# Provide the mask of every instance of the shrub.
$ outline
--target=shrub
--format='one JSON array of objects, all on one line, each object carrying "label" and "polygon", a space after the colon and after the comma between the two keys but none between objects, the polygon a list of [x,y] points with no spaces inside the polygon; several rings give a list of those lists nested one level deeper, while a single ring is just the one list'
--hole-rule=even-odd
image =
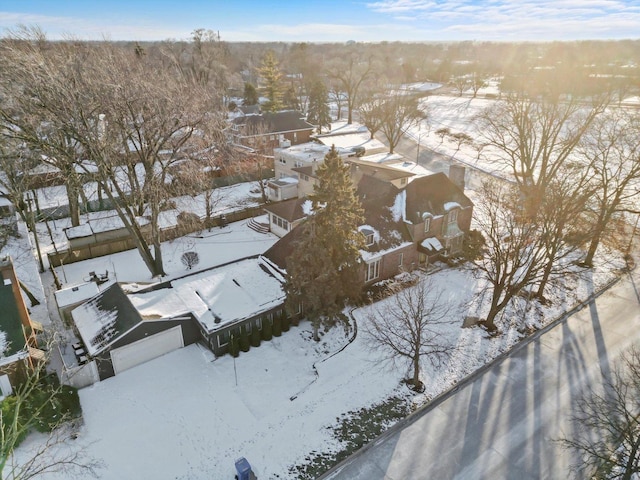
[{"label": "shrub", "polygon": [[[81,407],[76,387],[60,386],[57,377],[53,374],[39,380],[38,386],[32,392],[21,404],[18,421],[19,428],[22,432],[16,443],[16,446],[20,444],[31,428],[43,433],[50,432],[66,421],[81,416]],[[0,404],[3,420],[3,428],[10,424],[14,419],[15,412],[18,401],[18,396],[9,396]],[[4,434],[9,434],[5,430]]]},{"label": "shrub", "polygon": [[283,313],[282,318],[282,331],[285,332],[289,331],[290,327],[291,321],[290,317],[285,313]]},{"label": "shrub", "polygon": [[229,346],[229,353],[234,357],[238,357],[239,355],[239,340],[235,334],[232,334],[230,339]]},{"label": "shrub", "polygon": [[252,329],[251,336],[251,340],[250,342],[252,347],[259,347],[261,342],[261,333],[257,326],[254,325]]},{"label": "shrub", "polygon": [[246,327],[242,327],[241,329],[241,333],[239,341],[239,346],[241,351],[244,352],[248,352],[250,348],[249,334],[248,333]]},{"label": "shrub", "polygon": [[282,333],[282,317],[280,314],[276,314],[274,318],[273,325],[273,335],[277,337],[280,337]]},{"label": "shrub", "polygon": [[267,318],[263,319],[262,339],[265,341],[270,341],[272,338],[272,323],[270,319]]}]

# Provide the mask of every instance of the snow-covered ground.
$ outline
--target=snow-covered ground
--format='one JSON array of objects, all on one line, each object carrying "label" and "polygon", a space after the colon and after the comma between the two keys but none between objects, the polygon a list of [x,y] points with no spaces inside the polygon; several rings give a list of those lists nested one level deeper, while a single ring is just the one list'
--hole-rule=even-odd
[{"label": "snow-covered ground", "polygon": [[[407,371],[394,369],[381,361],[381,352],[367,347],[362,329],[373,306],[354,310],[360,332],[352,343],[335,356],[330,356],[348,341],[341,328],[333,329],[318,344],[312,340],[309,325],[305,323],[235,359],[229,356],[215,359],[209,351],[195,345],[171,353],[80,391],[85,423],[75,444],[86,446],[90,454],[104,462],[104,479],[147,478],[223,479],[232,478],[235,458],[246,455],[260,478],[296,478],[289,470],[292,465],[303,463],[310,452],[330,452],[341,448],[329,429],[343,414],[378,403],[395,394],[409,395],[408,388],[400,383]],[[485,363],[508,349],[523,337],[518,328],[524,324],[538,324],[551,320],[612,278],[611,270],[623,265],[619,260],[603,262],[591,273],[562,279],[567,289],[551,286],[550,306],[522,303],[508,309],[502,317],[502,336],[490,339],[481,328],[462,328],[463,317],[475,314],[474,305],[483,284],[468,270],[445,270],[432,274],[432,280],[445,288],[452,300],[461,306],[451,314],[451,323],[441,329],[441,338],[456,346],[456,354],[437,369],[425,358],[422,375],[427,390],[413,399],[415,405],[420,405],[447,389]],[[41,439],[35,435],[19,451],[20,456]],[[313,366],[315,362],[318,374],[316,378]]]},{"label": "snow-covered ground", "polygon": [[[602,248],[595,270],[564,278],[548,288],[549,306],[519,299],[498,319],[502,335],[490,339],[481,328],[461,328],[464,317],[478,315],[483,302],[484,284],[469,270],[446,269],[432,274],[433,281],[445,287],[452,300],[460,305],[451,316],[451,323],[441,329],[441,338],[457,348],[453,357],[436,368],[425,358],[421,377],[426,387],[424,394],[414,395],[401,382],[408,372],[391,368],[382,361],[381,351],[368,349],[362,332],[372,305],[352,312],[360,327],[354,342],[332,357],[348,341],[341,329],[333,329],[318,343],[312,341],[309,325],[305,323],[233,360],[229,355],[215,360],[210,352],[194,344],[79,391],[85,420],[75,444],[86,447],[91,455],[106,464],[101,473],[104,479],[140,478],[233,479],[235,458],[246,455],[260,479],[295,478],[289,468],[304,461],[311,452],[329,452],[341,449],[329,429],[343,414],[379,403],[395,394],[412,395],[414,405],[420,406],[520,341],[524,326],[538,327],[551,321],[608,282],[625,263]],[[262,252],[275,242],[277,238],[248,230],[244,221],[223,228],[204,232],[163,244],[163,254],[169,279],[186,273],[179,257],[186,251],[197,251],[200,258],[198,270]],[[493,100],[433,96],[427,100],[434,109],[442,109],[436,124],[413,132],[423,145],[473,163],[478,154],[470,147],[457,148],[433,133],[444,125],[453,131],[467,131],[474,115]],[[115,271],[118,281],[150,282],[149,274],[134,250],[57,268],[57,274],[69,285],[82,282],[89,272]],[[20,449],[19,457],[42,438],[32,435]],[[56,221],[54,240],[62,244],[62,221]],[[48,236],[41,228],[40,238]]]}]

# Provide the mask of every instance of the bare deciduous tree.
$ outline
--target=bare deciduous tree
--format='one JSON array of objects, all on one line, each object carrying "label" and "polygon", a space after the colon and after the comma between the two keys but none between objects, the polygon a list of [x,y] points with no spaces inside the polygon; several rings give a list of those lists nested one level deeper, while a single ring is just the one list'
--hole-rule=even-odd
[{"label": "bare deciduous tree", "polygon": [[592,182],[594,194],[590,197],[588,219],[592,224],[589,246],[584,263],[590,266],[603,236],[612,220],[623,213],[640,214],[637,201],[639,192],[640,170],[640,118],[635,112],[631,113],[618,109],[599,118],[593,127],[583,140],[579,149],[582,154],[589,162],[590,168],[593,173]]},{"label": "bare deciduous tree", "polygon": [[535,219],[525,214],[518,188],[514,185],[495,181],[486,181],[481,187],[474,212],[479,228],[485,239],[485,245],[482,259],[476,262],[478,270],[491,288],[489,310],[484,324],[490,332],[498,331],[495,321],[498,314],[524,289],[539,281],[543,269],[546,250],[542,237],[540,227]]},{"label": "bare deciduous tree", "polygon": [[353,121],[353,113],[358,104],[358,94],[361,86],[373,73],[373,65],[371,59],[362,62],[353,52],[346,55],[343,60],[335,62],[330,69],[329,75],[335,82],[333,90],[343,92],[346,98],[347,114],[347,123],[351,124]]},{"label": "bare deciduous tree", "polygon": [[535,211],[545,193],[546,188],[570,157],[584,134],[598,115],[603,112],[606,101],[597,98],[591,106],[576,99],[559,100],[555,98],[532,97],[519,94],[511,94],[488,109],[479,116],[480,130],[484,139],[485,147],[492,147],[487,151],[498,150],[505,165],[512,174],[525,198],[528,212]]},{"label": "bare deciduous tree", "polygon": [[371,312],[367,317],[363,327],[367,344],[372,350],[384,352],[385,359],[395,365],[407,366],[412,375],[408,380],[417,391],[423,387],[420,378],[420,363],[423,358],[428,358],[435,366],[452,353],[455,347],[442,340],[440,327],[451,323],[452,299],[446,297],[446,292],[435,283],[431,277],[419,279],[415,285],[401,289],[392,296],[371,307]]},{"label": "bare deciduous tree", "polygon": [[581,464],[572,466],[577,478],[594,478],[611,480],[615,479],[630,480],[640,474],[640,352],[634,347],[623,355],[622,360],[614,369],[611,378],[605,380],[603,392],[590,387],[576,405],[575,412],[571,418],[576,433],[570,437],[566,437],[559,440],[562,446],[579,454],[582,458]]}]

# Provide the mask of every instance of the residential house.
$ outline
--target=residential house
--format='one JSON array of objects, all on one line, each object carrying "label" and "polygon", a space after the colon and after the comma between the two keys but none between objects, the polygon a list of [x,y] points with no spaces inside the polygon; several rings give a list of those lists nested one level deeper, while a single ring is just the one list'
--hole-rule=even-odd
[{"label": "residential house", "polygon": [[283,313],[285,296],[282,286],[284,279],[268,259],[258,256],[244,259],[158,285],[146,290],[129,295],[130,300],[143,318],[171,319],[177,316],[192,316],[196,320],[200,334],[199,338],[218,356],[227,353],[232,335],[239,337],[242,330],[248,334],[255,328],[262,330],[264,322],[273,322],[274,317]]},{"label": "residential house", "polygon": [[91,364],[97,374],[97,379],[103,380],[135,366],[199,340],[199,329],[194,317],[187,313],[169,318],[142,317],[120,285],[114,283],[87,302],[72,310],[71,315],[82,344],[77,347],[79,364]]},{"label": "residential house", "polygon": [[311,208],[311,201],[305,198],[300,198],[296,197],[291,199],[280,202],[267,204],[263,210],[268,214],[269,220],[269,230],[279,237],[283,237],[301,223],[304,218],[308,215]]},{"label": "residential house", "polygon": [[[351,162],[352,177],[357,187],[357,192],[364,209],[365,221],[358,229],[365,236],[366,249],[361,252],[363,260],[362,284],[368,285],[418,267],[425,267],[437,259],[455,256],[461,252],[464,235],[470,228],[473,204],[460,187],[455,184],[443,173],[420,176],[381,165],[370,165],[357,160]],[[290,256],[300,228],[292,228],[290,233],[284,236],[264,254],[285,271],[289,262],[296,261]]]},{"label": "residential house", "polygon": [[36,362],[44,359],[44,353],[39,349],[36,334],[42,330],[42,326],[31,319],[21,292],[20,283],[15,272],[11,257],[7,256],[0,260],[0,308],[2,312],[0,316],[0,398],[11,394],[15,386],[19,385],[28,369],[33,367]]},{"label": "residential house", "polygon": [[231,120],[231,124],[227,131],[229,141],[234,144],[243,146],[264,154],[269,154],[274,148],[286,145],[295,145],[308,142],[313,131],[314,126],[306,121],[301,113],[293,110],[270,112],[258,114],[241,115]]},{"label": "residential house", "polygon": [[331,123],[330,130],[324,133],[312,136],[317,142],[329,147],[333,146],[340,151],[353,151],[358,156],[372,155],[385,152],[389,149],[380,141],[373,137],[367,127],[358,123],[347,123],[344,119]]},{"label": "residential house", "polygon": [[241,330],[248,333],[254,328],[262,330],[264,324],[284,312],[283,278],[270,261],[262,257],[251,257],[146,288],[126,293],[119,284],[114,283],[87,302],[71,310],[71,317],[81,340],[79,362],[94,371],[94,381],[102,380],[187,345],[197,342],[207,345],[216,356],[227,353],[232,336],[240,337]]}]

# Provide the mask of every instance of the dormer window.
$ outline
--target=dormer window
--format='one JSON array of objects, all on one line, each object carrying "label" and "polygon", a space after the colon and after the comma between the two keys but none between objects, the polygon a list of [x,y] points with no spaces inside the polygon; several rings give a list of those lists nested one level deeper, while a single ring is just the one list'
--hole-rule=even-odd
[{"label": "dormer window", "polygon": [[367,247],[372,246],[375,242],[375,232],[372,230],[368,228],[362,228],[361,230],[360,228],[360,232],[365,238],[365,244]]},{"label": "dormer window", "polygon": [[372,233],[368,234],[366,234],[366,245],[368,246],[372,246],[374,243],[374,234]]},{"label": "dormer window", "polygon": [[456,223],[457,221],[458,213],[458,209],[452,209],[448,214],[448,223],[451,224]]},{"label": "dormer window", "polygon": [[427,233],[430,231],[431,216],[427,216],[424,220],[424,232]]}]

